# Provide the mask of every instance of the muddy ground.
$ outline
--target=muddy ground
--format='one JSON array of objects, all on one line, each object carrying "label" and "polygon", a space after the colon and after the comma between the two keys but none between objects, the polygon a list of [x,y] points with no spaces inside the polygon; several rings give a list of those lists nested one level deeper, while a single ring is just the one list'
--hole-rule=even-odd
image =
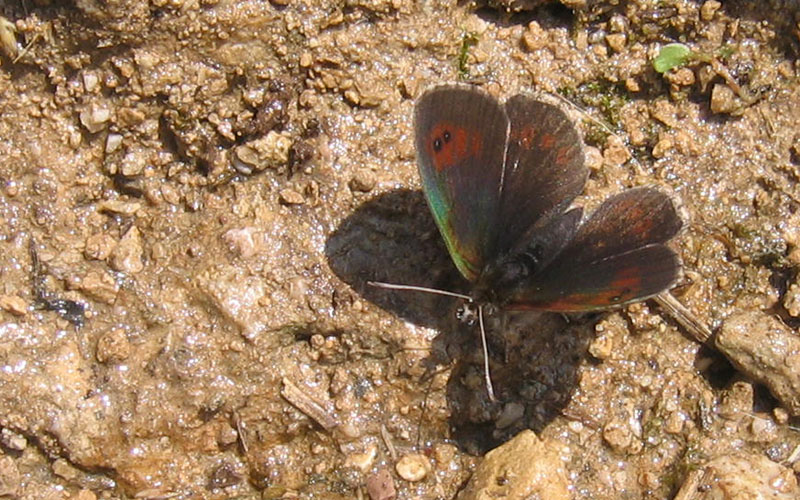
[{"label": "muddy ground", "polygon": [[[505,495],[553,499],[701,498],[722,492],[729,498],[796,498],[799,462],[800,267],[800,8],[795,1],[650,1],[474,2],[390,0],[150,0],[0,1],[0,495],[21,498],[455,498],[478,498],[502,487]],[[523,92],[545,95],[567,109],[585,138],[590,177],[579,203],[591,209],[609,195],[637,185],[657,185],[676,193],[688,221],[674,245],[686,269],[673,295],[711,330],[750,338],[749,344],[700,344],[653,300],[606,313],[577,315],[529,314],[493,318],[489,346],[498,404],[487,400],[477,331],[454,320],[458,300],[367,288],[366,280],[379,280],[469,291],[449,259],[421,194],[411,136],[413,101],[429,84],[472,81],[502,98]],[[661,75],[651,62],[669,42],[683,42],[694,55]],[[505,465],[486,476],[483,454],[519,435]]]}]

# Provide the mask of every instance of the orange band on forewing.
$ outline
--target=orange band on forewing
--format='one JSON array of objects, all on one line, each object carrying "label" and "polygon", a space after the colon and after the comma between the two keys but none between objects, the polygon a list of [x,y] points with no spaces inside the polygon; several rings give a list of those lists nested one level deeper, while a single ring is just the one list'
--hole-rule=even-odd
[{"label": "orange band on forewing", "polygon": [[[473,158],[480,157],[483,153],[483,140],[482,135],[449,122],[441,122],[431,129],[426,145],[428,154],[432,160],[434,168],[440,172],[460,164],[467,158]],[[437,140],[439,147],[437,151]]]}]

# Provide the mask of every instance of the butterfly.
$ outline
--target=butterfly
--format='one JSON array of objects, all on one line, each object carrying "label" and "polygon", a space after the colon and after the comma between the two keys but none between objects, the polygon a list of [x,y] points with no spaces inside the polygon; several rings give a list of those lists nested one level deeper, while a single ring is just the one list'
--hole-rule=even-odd
[{"label": "butterfly", "polygon": [[417,163],[427,203],[457,270],[472,284],[470,294],[454,294],[475,305],[482,324],[483,310],[525,310],[577,312],[605,309],[647,299],[671,287],[681,274],[681,260],[667,244],[680,230],[684,223],[670,195],[652,186],[630,189],[608,198],[587,218],[582,209],[571,204],[583,190],[588,177],[581,138],[570,118],[558,107],[519,93],[502,103],[479,87],[462,84],[439,85],[423,93],[415,105],[414,123]]}]

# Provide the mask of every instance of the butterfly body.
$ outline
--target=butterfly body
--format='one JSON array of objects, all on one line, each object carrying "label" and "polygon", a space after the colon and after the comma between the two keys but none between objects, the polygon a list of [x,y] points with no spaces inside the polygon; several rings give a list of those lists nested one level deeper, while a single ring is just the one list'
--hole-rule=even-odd
[{"label": "butterfly body", "polygon": [[559,108],[524,95],[513,96],[503,104],[477,87],[465,85],[441,85],[425,92],[416,103],[415,128],[418,166],[428,204],[456,267],[473,285],[471,296],[474,303],[509,310],[583,311],[601,309],[641,300],[666,290],[680,274],[680,260],[666,244],[679,231],[683,223],[670,197],[656,188],[634,188],[609,198],[584,222],[582,209],[569,207],[584,187],[588,175],[580,138],[571,121]]}]

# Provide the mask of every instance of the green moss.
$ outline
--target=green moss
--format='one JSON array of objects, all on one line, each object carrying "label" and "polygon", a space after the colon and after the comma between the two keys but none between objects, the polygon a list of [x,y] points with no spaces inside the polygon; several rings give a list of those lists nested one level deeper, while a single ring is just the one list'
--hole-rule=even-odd
[{"label": "green moss", "polygon": [[457,62],[459,79],[466,80],[470,78],[470,72],[468,62],[470,49],[478,43],[479,39],[478,34],[471,32],[465,32],[462,37],[462,41]]}]

